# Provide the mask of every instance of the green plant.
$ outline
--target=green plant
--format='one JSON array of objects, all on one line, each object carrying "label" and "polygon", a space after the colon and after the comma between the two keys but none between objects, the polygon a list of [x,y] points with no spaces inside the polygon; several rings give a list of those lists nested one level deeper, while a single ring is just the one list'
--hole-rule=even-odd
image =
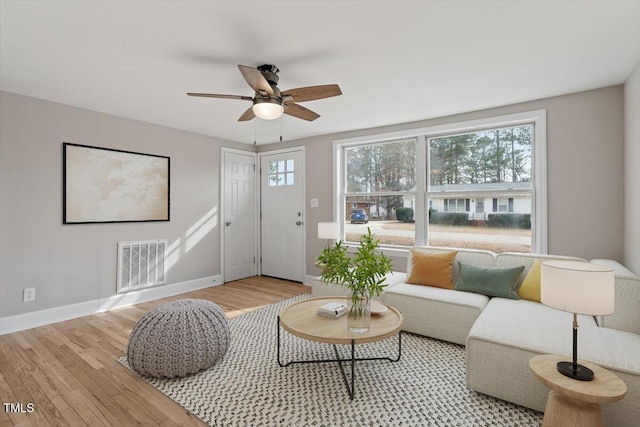
[{"label": "green plant", "polygon": [[487,224],[489,227],[500,228],[531,229],[531,214],[524,214],[508,213],[506,214],[489,214],[487,218]]},{"label": "green plant", "polygon": [[414,214],[414,210],[411,208],[405,207],[407,208],[403,207],[401,208],[397,208],[396,211],[396,216],[397,220],[402,221],[400,222],[410,223],[414,222],[413,218]]},{"label": "green plant", "polygon": [[442,225],[446,225],[465,226],[470,224],[468,217],[469,213],[447,212],[440,212],[433,210],[435,211],[430,211],[429,220],[429,224]]},{"label": "green plant", "polygon": [[354,307],[358,312],[349,313],[349,316],[362,315],[364,308],[369,302],[372,296],[379,296],[382,290],[387,286],[384,282],[386,274],[392,271],[391,260],[378,250],[379,246],[379,240],[375,239],[369,228],[367,228],[367,233],[362,236],[360,243],[353,257],[349,256],[347,246],[340,240],[333,246],[326,247],[318,257],[316,261],[317,265],[324,267],[321,276],[323,283],[334,283],[346,288],[350,291],[353,311]]}]

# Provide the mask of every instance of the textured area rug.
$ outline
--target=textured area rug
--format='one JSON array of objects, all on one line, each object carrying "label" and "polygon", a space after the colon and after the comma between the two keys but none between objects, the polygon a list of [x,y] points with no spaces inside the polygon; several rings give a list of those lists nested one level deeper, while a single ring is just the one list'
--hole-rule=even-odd
[{"label": "textured area rug", "polygon": [[[402,335],[402,358],[399,362],[379,361],[366,361],[356,363],[355,396],[351,402],[337,363],[301,364],[280,367],[277,362],[277,315],[287,305],[307,297],[301,296],[245,314],[230,321],[232,340],[229,350],[222,360],[209,370],[180,379],[164,379],[144,378],[152,385],[211,426],[510,426],[539,426],[543,420],[541,413],[471,391],[465,386],[465,352],[462,346],[407,333]],[[281,361],[334,358],[333,346],[306,341],[282,331]],[[397,352],[397,336],[381,342],[356,346],[356,357],[396,356]],[[338,346],[342,357],[350,357],[350,346]],[[126,357],[120,357],[119,361],[126,366]]]}]

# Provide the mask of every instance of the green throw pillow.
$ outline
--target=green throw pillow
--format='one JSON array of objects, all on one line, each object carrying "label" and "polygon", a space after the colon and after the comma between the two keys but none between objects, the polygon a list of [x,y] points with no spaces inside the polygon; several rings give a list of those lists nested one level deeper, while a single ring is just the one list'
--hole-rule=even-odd
[{"label": "green throw pillow", "polygon": [[520,298],[515,290],[520,276],[525,267],[521,266],[504,268],[494,267],[483,267],[465,263],[459,261],[459,274],[455,289],[461,291],[472,292],[486,295],[492,297],[499,297],[518,300]]}]

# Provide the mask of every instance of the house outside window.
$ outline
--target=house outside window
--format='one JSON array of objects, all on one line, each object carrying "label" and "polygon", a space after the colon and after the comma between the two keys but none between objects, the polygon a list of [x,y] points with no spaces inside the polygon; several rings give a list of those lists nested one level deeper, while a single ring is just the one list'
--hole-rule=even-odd
[{"label": "house outside window", "polygon": [[367,227],[356,224],[354,229],[347,222],[349,213],[346,208],[356,202],[369,202],[369,226],[384,246],[398,254],[404,253],[412,245],[428,245],[485,249],[497,252],[509,251],[546,253],[546,114],[543,110],[504,116],[338,141],[334,141],[337,178],[335,215],[344,226],[344,240],[356,243]]}]

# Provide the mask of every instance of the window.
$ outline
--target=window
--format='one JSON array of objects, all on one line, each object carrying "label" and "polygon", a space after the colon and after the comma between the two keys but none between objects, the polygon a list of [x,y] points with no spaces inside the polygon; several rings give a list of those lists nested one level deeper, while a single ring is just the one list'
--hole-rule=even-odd
[{"label": "window", "polygon": [[494,198],[493,201],[493,211],[496,212],[513,212],[513,202],[514,198]]},{"label": "window", "polygon": [[288,160],[274,161],[270,161],[268,165],[269,176],[268,183],[269,186],[285,186],[294,185],[294,162],[293,158]]},{"label": "window", "polygon": [[468,212],[470,203],[469,204],[469,199],[444,199],[444,212]]},{"label": "window", "polygon": [[[368,227],[390,250],[407,251],[406,246],[429,245],[483,249],[495,251],[546,252],[546,116],[544,109],[505,116],[403,131],[385,134],[334,141],[337,177],[335,190],[336,200],[336,217],[344,226],[344,240],[356,243]],[[352,209],[364,209],[368,222],[349,223]]]},{"label": "window", "polygon": [[[340,214],[345,219],[345,240],[354,242],[358,241],[371,225],[370,221],[376,221],[375,232],[383,244],[412,246],[416,240],[413,220],[398,221],[398,209],[402,218],[403,212],[414,211],[416,168],[415,139],[343,147],[342,154],[345,160],[345,173],[343,206],[351,206]],[[354,211],[362,212],[363,215],[353,216]]]}]

